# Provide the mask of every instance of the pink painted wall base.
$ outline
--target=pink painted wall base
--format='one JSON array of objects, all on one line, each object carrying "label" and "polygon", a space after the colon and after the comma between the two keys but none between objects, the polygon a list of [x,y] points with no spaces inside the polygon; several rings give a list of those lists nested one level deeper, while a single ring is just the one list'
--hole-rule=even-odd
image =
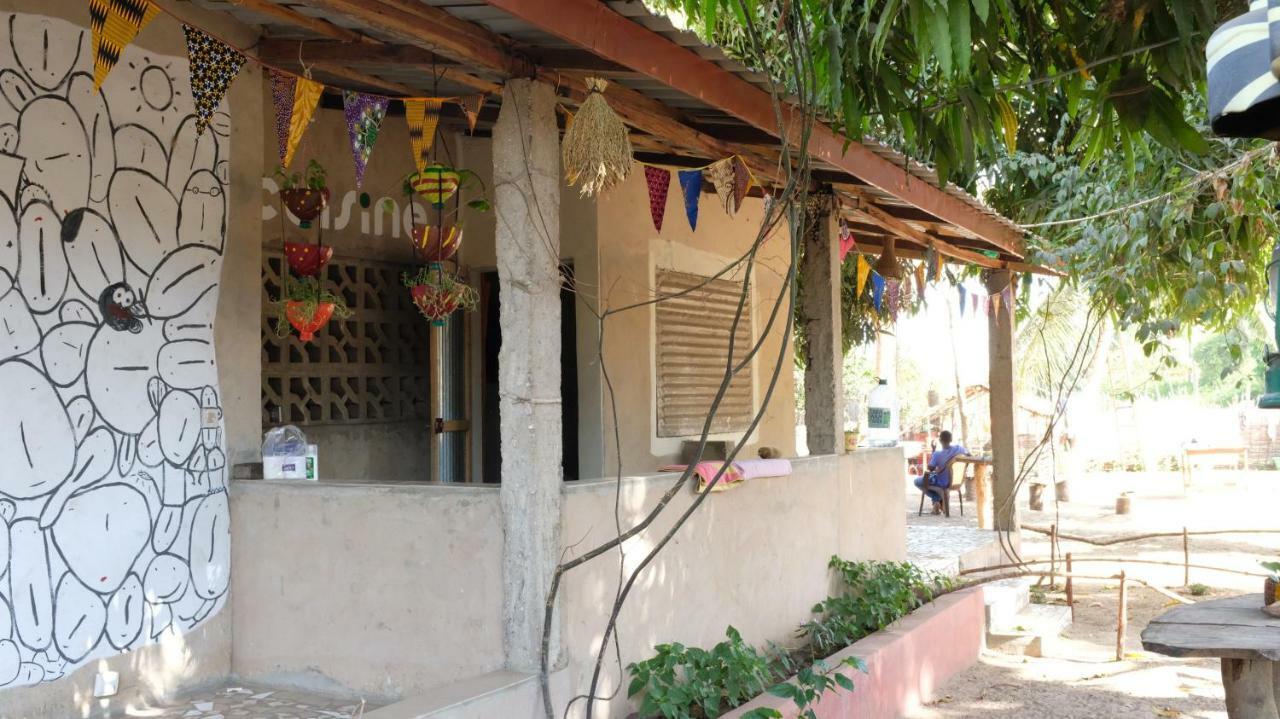
[{"label": "pink painted wall base", "polygon": [[[815,708],[819,719],[895,719],[933,699],[948,679],[977,661],[983,645],[985,630],[983,590],[979,587],[949,594],[920,609],[886,629],[865,638],[829,658],[828,664],[835,665],[850,655],[861,658],[867,665],[867,674],[843,666],[839,670],[854,681],[855,691],[829,691]],[[789,700],[766,694],[725,715],[725,719],[736,719],[755,708],[770,707],[779,710],[785,719],[798,717],[797,707]]]}]

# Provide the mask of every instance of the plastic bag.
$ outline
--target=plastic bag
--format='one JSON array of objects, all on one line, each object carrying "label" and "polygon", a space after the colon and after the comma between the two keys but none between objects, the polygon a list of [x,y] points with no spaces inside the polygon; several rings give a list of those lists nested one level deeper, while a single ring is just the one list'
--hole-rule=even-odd
[{"label": "plastic bag", "polygon": [[274,428],[265,433],[264,442],[262,446],[262,456],[267,457],[292,456],[302,456],[307,454],[308,446],[305,434],[297,427],[293,425],[286,425]]}]

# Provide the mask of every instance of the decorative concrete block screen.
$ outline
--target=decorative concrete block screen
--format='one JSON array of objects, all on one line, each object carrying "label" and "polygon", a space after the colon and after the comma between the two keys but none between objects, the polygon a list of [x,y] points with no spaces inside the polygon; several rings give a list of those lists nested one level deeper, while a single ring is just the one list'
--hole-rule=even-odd
[{"label": "decorative concrete block screen", "polygon": [[229,579],[229,518],[224,479],[226,463],[212,328],[225,235],[230,122],[224,105],[205,134],[196,137],[186,58],[160,56],[130,45],[98,94],[93,88],[89,30],[59,19],[21,14],[0,16],[0,358],[0,688],[51,682],[98,657],[108,656],[187,632],[223,607]]},{"label": "decorative concrete block screen", "polygon": [[[659,295],[671,297],[655,306],[656,348],[657,433],[659,437],[693,437],[701,433],[706,417],[723,379],[735,314],[744,283],[658,269],[656,286]],[[754,409],[753,364],[748,364],[734,379],[725,394],[710,428],[712,433],[744,431],[749,425]],[[740,362],[748,353],[753,338],[750,296],[737,326],[734,347],[735,362]]]},{"label": "decorative concrete block screen", "polygon": [[[300,342],[294,333],[281,337],[276,333],[274,318],[263,322],[263,418],[266,425],[289,423],[299,425],[340,424],[425,419],[429,413],[428,323],[420,316],[401,280],[401,273],[410,268],[392,263],[335,256],[326,267],[325,285],[343,297],[354,314],[346,320],[333,320],[309,342]],[[271,299],[278,297],[281,278],[281,254],[264,253],[264,308],[270,317]]]}]

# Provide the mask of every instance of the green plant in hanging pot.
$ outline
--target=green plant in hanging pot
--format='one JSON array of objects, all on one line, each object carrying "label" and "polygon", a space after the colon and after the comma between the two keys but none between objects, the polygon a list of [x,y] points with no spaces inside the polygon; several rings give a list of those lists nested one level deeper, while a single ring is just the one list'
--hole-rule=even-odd
[{"label": "green plant in hanging pot", "polygon": [[479,304],[479,294],[475,288],[466,283],[458,273],[448,270],[439,262],[433,262],[421,268],[415,273],[405,273],[402,278],[403,283],[409,288],[414,303],[422,314],[436,326],[443,326],[447,318],[458,310],[473,311]]},{"label": "green plant in hanging pot", "polygon": [[1264,580],[1264,611],[1275,616],[1280,616],[1280,561],[1261,562],[1261,566],[1269,572],[1269,576]]},{"label": "green plant in hanging pot", "polygon": [[300,227],[309,228],[313,220],[320,215],[327,206],[330,198],[330,191],[327,186],[327,171],[313,158],[308,163],[304,171],[291,173],[283,166],[277,166],[274,175],[280,187],[279,194],[282,203],[299,221]]},{"label": "green plant in hanging pot", "polygon": [[274,303],[277,335],[287,336],[289,324],[298,331],[300,340],[306,342],[314,339],[314,333],[326,325],[332,317],[345,318],[353,314],[342,297],[323,288],[318,279],[314,277],[294,278],[286,275],[281,299]]}]

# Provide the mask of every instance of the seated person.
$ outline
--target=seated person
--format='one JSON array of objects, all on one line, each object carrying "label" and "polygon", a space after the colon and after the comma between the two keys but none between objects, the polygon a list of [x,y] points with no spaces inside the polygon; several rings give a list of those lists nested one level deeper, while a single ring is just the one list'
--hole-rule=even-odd
[{"label": "seated person", "polygon": [[936,515],[941,514],[944,494],[952,485],[952,475],[950,463],[955,457],[969,454],[961,445],[952,445],[952,434],[948,431],[942,431],[939,436],[942,448],[934,451],[930,458],[926,475],[915,478],[914,485],[932,499],[932,514]]}]

